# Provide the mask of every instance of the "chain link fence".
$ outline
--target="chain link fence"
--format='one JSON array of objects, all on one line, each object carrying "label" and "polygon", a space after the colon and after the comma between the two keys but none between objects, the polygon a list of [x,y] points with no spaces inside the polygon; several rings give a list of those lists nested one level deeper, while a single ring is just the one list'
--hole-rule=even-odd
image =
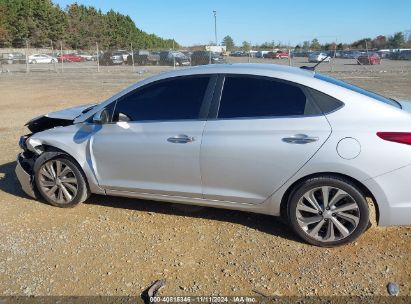
[{"label": "chain link fence", "polygon": [[210,47],[196,47],[177,50],[172,49],[164,50],[153,50],[133,49],[131,42],[128,48],[122,49],[100,50],[98,42],[93,48],[85,50],[70,50],[63,47],[66,43],[50,41],[50,46],[42,48],[31,48],[29,41],[24,41],[25,48],[16,48],[0,49],[1,74],[14,73],[21,73],[44,72],[53,73],[86,72],[98,72],[102,70],[140,72],[153,66],[158,66],[175,68],[211,64],[238,63],[253,63],[280,64],[299,67],[305,66],[309,68],[316,66],[316,70],[333,72],[356,71],[363,71],[367,72],[378,71],[394,68],[406,72],[410,71],[411,50],[295,50],[287,48],[278,48],[270,50],[238,50],[226,51],[224,47],[219,51],[206,50]]}]

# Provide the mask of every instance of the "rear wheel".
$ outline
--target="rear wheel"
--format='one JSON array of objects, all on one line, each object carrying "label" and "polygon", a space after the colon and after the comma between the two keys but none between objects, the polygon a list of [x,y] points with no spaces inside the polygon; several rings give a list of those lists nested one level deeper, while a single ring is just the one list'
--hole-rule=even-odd
[{"label": "rear wheel", "polygon": [[311,244],[324,247],[333,247],[351,242],[359,236],[364,231],[368,224],[369,220],[369,216],[368,205],[364,196],[358,188],[347,179],[336,177],[330,177],[324,176],[306,180],[300,186],[291,196],[288,207],[289,220],[293,229],[302,239]]},{"label": "rear wheel", "polygon": [[61,154],[53,158],[42,161],[35,165],[35,181],[38,191],[45,200],[54,206],[66,208],[68,207],[72,207],[86,200],[89,194],[85,178],[83,175],[81,170],[77,164],[72,158],[65,154]]}]

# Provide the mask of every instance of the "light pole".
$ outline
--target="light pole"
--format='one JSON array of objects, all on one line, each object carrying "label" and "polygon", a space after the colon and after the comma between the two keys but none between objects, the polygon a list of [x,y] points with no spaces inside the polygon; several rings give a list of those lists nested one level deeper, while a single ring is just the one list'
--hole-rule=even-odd
[{"label": "light pole", "polygon": [[217,34],[217,11],[215,10],[213,10],[214,17],[214,21],[215,35],[215,43],[216,47],[218,45]]}]

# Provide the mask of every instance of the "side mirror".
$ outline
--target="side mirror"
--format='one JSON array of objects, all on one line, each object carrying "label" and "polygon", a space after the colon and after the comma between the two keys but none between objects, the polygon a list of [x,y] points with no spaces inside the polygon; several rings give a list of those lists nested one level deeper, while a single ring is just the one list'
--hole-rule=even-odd
[{"label": "side mirror", "polygon": [[96,124],[105,124],[109,122],[109,113],[107,109],[103,109],[94,114],[93,118],[93,122]]}]

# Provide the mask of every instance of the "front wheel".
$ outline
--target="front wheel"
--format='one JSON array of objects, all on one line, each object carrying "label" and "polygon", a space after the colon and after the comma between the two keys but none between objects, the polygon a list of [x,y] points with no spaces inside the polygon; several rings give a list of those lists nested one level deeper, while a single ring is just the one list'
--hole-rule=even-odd
[{"label": "front wheel", "polygon": [[86,200],[89,194],[85,178],[82,173],[81,169],[72,158],[65,154],[61,154],[49,159],[46,154],[42,159],[39,158],[34,167],[35,177],[35,183],[38,191],[45,200],[54,206],[66,208],[68,207],[72,207]]},{"label": "front wheel", "polygon": [[361,235],[366,228],[369,222],[369,214],[368,205],[366,199],[359,189],[347,179],[338,177],[331,177],[323,176],[309,179],[303,182],[298,189],[293,192],[289,201],[288,208],[289,221],[293,229],[302,239],[311,244],[323,247],[333,247],[351,242]]}]

